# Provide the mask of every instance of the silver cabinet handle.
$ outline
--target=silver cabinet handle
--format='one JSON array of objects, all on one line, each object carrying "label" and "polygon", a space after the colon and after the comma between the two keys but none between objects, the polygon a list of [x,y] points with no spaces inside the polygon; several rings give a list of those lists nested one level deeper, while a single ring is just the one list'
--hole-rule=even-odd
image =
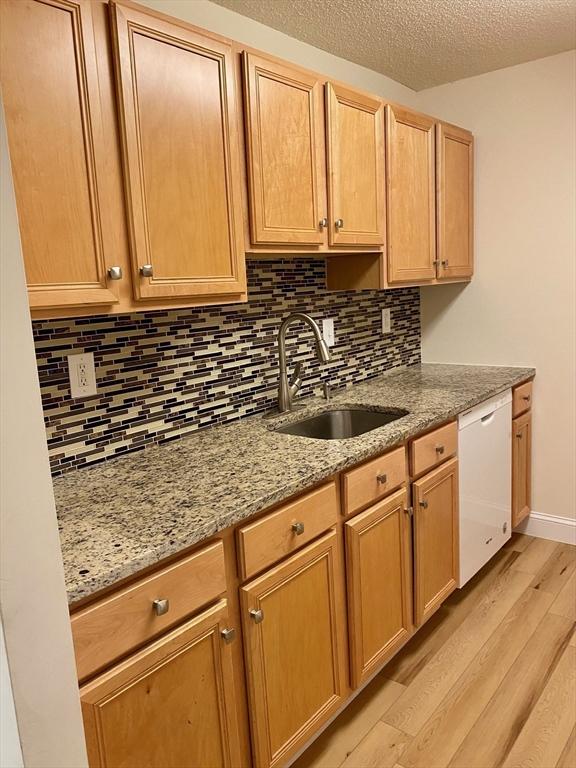
[{"label": "silver cabinet handle", "polygon": [[295,535],[300,535],[304,533],[305,528],[304,523],[300,522],[296,522],[292,524],[291,529]]},{"label": "silver cabinet handle", "polygon": [[327,227],[328,225],[328,219],[325,217],[323,217],[319,222],[319,227],[322,229]]},{"label": "silver cabinet handle", "polygon": [[444,260],[443,259],[440,263],[443,268],[447,268],[449,263],[448,259]]},{"label": "silver cabinet handle", "polygon": [[404,508],[404,512],[410,516],[411,518],[413,515],[413,507],[409,506],[411,507]]},{"label": "silver cabinet handle", "polygon": [[254,622],[254,623],[258,624],[262,622],[264,618],[263,610],[259,609],[251,609],[249,613]]},{"label": "silver cabinet handle", "polygon": [[153,601],[153,608],[154,612],[157,616],[161,616],[168,613],[170,605],[168,599],[157,599]]},{"label": "silver cabinet handle", "polygon": [[221,635],[226,643],[228,644],[232,642],[235,638],[236,634],[236,630],[232,628],[225,628],[225,629],[221,631]]},{"label": "silver cabinet handle", "polygon": [[424,500],[425,501],[420,501],[419,504],[421,507],[425,509],[428,508],[428,502]]},{"label": "silver cabinet handle", "polygon": [[140,267],[140,273],[142,277],[152,277],[153,275],[153,267],[151,264],[147,264]]},{"label": "silver cabinet handle", "polygon": [[519,439],[521,439],[523,435],[521,434],[523,433],[516,433],[515,437]]},{"label": "silver cabinet handle", "polygon": [[527,402],[529,402],[531,398],[530,396],[523,396],[522,399]]},{"label": "silver cabinet handle", "polygon": [[445,448],[443,445],[439,445],[435,447],[435,449],[436,453],[440,455],[444,454]]},{"label": "silver cabinet handle", "polygon": [[386,484],[387,480],[387,475],[383,473],[377,475],[377,482],[380,484]]},{"label": "silver cabinet handle", "polygon": [[113,266],[108,269],[107,273],[110,280],[120,280],[123,276],[123,272],[121,266]]},{"label": "silver cabinet handle", "polygon": [[335,227],[338,229],[343,228],[344,224],[343,219],[339,218],[335,220]]}]

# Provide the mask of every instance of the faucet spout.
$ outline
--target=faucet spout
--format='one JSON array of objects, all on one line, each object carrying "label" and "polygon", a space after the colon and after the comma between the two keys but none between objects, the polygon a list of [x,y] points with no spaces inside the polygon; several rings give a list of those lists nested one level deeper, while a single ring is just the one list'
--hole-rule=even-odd
[{"label": "faucet spout", "polygon": [[286,357],[286,336],[288,328],[295,322],[303,322],[309,326],[314,336],[316,353],[317,358],[322,362],[328,362],[331,358],[329,349],[316,322],[308,314],[297,312],[286,317],[281,324],[278,335],[279,375],[278,407],[280,412],[290,411],[292,407],[292,399],[300,387],[302,382],[300,375],[300,368],[295,379],[299,386],[291,385],[288,377]]}]

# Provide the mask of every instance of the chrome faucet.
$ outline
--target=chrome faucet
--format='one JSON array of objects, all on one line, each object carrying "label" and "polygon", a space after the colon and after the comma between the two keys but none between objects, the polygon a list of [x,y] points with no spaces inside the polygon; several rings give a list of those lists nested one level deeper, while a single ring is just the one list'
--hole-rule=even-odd
[{"label": "chrome faucet", "polygon": [[314,333],[317,358],[322,362],[328,362],[330,358],[330,352],[323,338],[318,325],[308,314],[297,312],[286,317],[281,324],[278,335],[279,375],[278,408],[280,413],[292,410],[292,400],[302,386],[303,380],[301,376],[302,370],[302,364],[298,362],[292,376],[288,378],[286,358],[286,334],[289,327],[294,322],[301,321],[307,324]]}]

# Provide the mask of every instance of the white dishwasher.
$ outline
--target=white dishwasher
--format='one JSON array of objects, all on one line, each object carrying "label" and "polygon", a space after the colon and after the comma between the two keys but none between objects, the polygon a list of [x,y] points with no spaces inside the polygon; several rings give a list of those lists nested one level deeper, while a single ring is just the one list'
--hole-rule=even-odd
[{"label": "white dishwasher", "polygon": [[503,545],[511,536],[512,393],[508,391],[488,400],[461,414],[458,419],[459,437],[459,458],[460,570],[459,587],[463,586]]}]

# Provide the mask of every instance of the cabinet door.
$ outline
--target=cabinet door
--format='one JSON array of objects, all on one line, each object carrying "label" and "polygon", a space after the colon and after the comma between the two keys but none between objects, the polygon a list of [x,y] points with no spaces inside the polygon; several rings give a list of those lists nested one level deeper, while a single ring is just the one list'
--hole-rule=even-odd
[{"label": "cabinet door", "polygon": [[111,669],[80,689],[90,768],[213,768],[238,764],[238,745],[231,649],[222,635],[227,626],[227,603],[223,599],[215,606]]},{"label": "cabinet door", "polygon": [[512,438],[513,442],[512,453],[512,524],[513,528],[529,515],[531,504],[531,412],[528,412],[513,420]]},{"label": "cabinet door", "polygon": [[352,686],[357,687],[399,649],[410,635],[412,627],[411,540],[410,518],[408,513],[406,491],[401,490],[348,521],[345,526],[347,569],[349,631]]},{"label": "cabinet door", "polygon": [[332,532],[241,589],[247,675],[255,764],[258,768],[285,763],[341,705],[347,692],[345,609],[343,594],[343,572],[337,534]]},{"label": "cabinet door", "polygon": [[244,52],[244,73],[251,241],[255,244],[322,244],[325,240],[325,233],[320,222],[325,216],[325,182],[322,95],[322,85],[318,78],[299,70]]},{"label": "cabinet door", "polygon": [[471,277],[473,273],[473,136],[468,131],[440,123],[437,127],[437,169],[438,279],[454,279]]},{"label": "cabinet door", "polygon": [[115,303],[118,298],[114,282],[108,282],[107,256],[112,258],[104,184],[106,158],[98,86],[96,56],[90,3],[82,0],[2,0],[0,30],[2,69],[2,87],[22,246],[31,309]]},{"label": "cabinet door", "polygon": [[115,30],[115,58],[118,86],[135,292],[137,298],[169,298],[239,294],[246,289],[243,247],[236,97],[232,53],[230,45],[197,34],[181,22],[171,23],[132,6],[112,4],[112,17]]},{"label": "cabinet door", "polygon": [[386,161],[387,192],[388,260],[388,283],[419,282],[434,279],[436,275],[435,190],[434,121],[430,118],[396,107],[388,105],[386,109],[387,124]]},{"label": "cabinet door", "polygon": [[328,83],[326,87],[326,98],[328,161],[329,245],[382,245],[384,241],[384,186],[384,107],[381,101],[364,96],[356,92]]},{"label": "cabinet door", "polygon": [[459,567],[459,540],[458,463],[457,459],[452,459],[413,484],[414,526],[415,622],[417,626],[422,624],[439,608],[442,603],[457,586]]}]

